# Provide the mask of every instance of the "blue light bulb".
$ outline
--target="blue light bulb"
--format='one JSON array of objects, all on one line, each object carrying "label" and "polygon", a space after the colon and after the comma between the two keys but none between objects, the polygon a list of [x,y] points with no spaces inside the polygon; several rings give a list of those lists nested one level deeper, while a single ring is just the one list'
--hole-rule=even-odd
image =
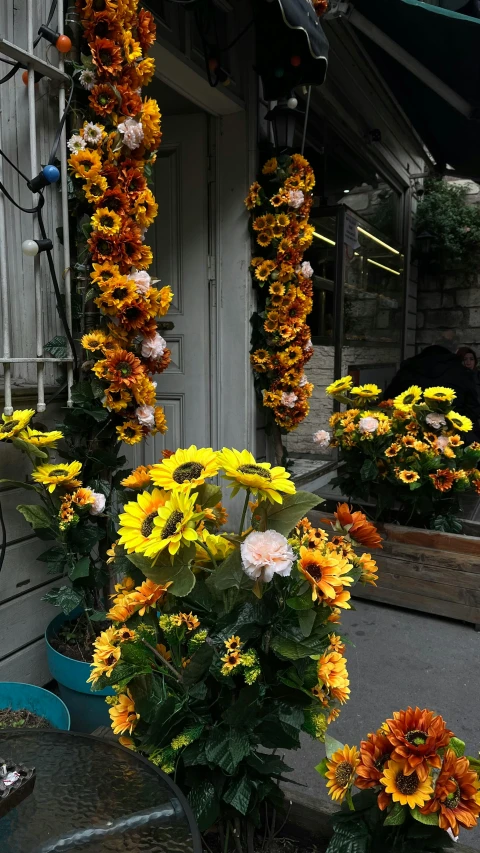
[{"label": "blue light bulb", "polygon": [[53,165],[46,165],[43,169],[43,174],[46,180],[49,184],[56,183],[60,177],[60,173],[57,167]]}]

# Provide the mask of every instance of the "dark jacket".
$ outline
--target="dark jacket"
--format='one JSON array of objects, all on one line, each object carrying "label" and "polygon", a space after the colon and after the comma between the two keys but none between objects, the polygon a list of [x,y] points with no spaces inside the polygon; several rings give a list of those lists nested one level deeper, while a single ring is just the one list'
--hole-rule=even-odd
[{"label": "dark jacket", "polygon": [[399,370],[384,393],[384,399],[392,399],[413,385],[417,385],[424,389],[434,386],[442,386],[451,388],[456,393],[456,398],[451,407],[459,413],[470,418],[475,424],[480,418],[480,404],[477,393],[473,372],[464,367],[459,358],[449,350],[439,345],[434,345],[427,348],[417,355],[402,362]]}]

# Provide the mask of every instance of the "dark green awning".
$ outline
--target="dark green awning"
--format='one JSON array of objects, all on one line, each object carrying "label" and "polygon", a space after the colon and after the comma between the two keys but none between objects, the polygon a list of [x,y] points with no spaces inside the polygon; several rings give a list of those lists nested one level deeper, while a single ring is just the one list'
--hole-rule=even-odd
[{"label": "dark green awning", "polygon": [[[459,96],[470,117],[461,112],[416,76],[389,53],[387,48],[374,42],[367,26],[361,26],[361,39],[398,101],[441,168],[448,164],[464,176],[480,179],[480,18],[467,15],[416,0],[352,0],[350,20],[355,27],[355,11],[360,14],[438,78]],[[464,7],[475,9],[475,4]]]}]

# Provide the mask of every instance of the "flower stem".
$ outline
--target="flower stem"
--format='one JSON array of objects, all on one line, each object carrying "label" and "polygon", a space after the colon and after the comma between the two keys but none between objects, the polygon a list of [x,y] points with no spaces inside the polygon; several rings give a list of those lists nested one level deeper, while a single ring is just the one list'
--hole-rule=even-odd
[{"label": "flower stem", "polygon": [[182,680],[181,676],[175,668],[150,644],[146,640],[142,638],[141,641],[154,655],[161,663],[171,671],[179,682],[183,681]]},{"label": "flower stem", "polygon": [[200,547],[201,547],[206,551],[212,562],[214,566],[215,570],[217,570],[218,566],[214,557],[212,553],[203,540]]},{"label": "flower stem", "polygon": [[243,528],[248,507],[249,499],[250,495],[250,491],[251,490],[247,489],[246,495],[240,523],[239,531],[238,535],[241,536],[243,532]]}]

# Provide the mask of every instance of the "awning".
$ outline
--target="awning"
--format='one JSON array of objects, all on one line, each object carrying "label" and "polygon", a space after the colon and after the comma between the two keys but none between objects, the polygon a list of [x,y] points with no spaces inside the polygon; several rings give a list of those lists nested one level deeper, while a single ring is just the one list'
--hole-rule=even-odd
[{"label": "awning", "polygon": [[300,85],[319,85],[324,82],[328,61],[328,42],[324,33],[318,16],[311,0],[255,0],[254,6],[256,25],[257,49],[257,70],[262,78],[265,98],[271,100],[287,97],[293,88]]},{"label": "awning", "polygon": [[[471,16],[416,0],[353,0],[353,3],[341,3],[344,12],[353,26],[360,30],[362,41],[394,94],[441,169],[448,164],[464,176],[480,179],[480,18]],[[475,12],[475,3],[463,6]]]}]

